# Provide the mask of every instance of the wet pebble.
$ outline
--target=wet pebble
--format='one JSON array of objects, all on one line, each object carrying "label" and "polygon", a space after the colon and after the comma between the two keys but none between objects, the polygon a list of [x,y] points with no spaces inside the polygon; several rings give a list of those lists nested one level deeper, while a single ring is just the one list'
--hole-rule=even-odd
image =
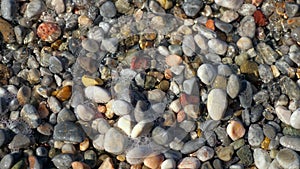
[{"label": "wet pebble", "polygon": [[239,139],[243,137],[246,131],[241,122],[234,120],[230,121],[230,122],[227,127],[227,133],[232,140],[234,141]]},{"label": "wet pebble", "polygon": [[296,129],[300,129],[300,108],[299,108],[293,112],[290,118],[290,123],[292,127]]},{"label": "wet pebble", "polygon": [[199,12],[203,5],[203,4],[202,0],[185,0],[182,6],[182,7],[184,11],[187,16],[193,17]]},{"label": "wet pebble", "polygon": [[55,156],[54,156],[52,160],[53,164],[58,168],[70,168],[71,166],[71,164],[74,158],[73,157],[71,154],[59,154]]},{"label": "wet pebble", "polygon": [[232,146],[223,147],[221,146],[216,149],[216,153],[219,159],[221,159],[223,161],[227,161],[231,160],[232,156],[234,152],[234,150]]},{"label": "wet pebble", "polygon": [[24,15],[26,17],[29,19],[38,19],[41,14],[46,10],[46,7],[43,1],[39,0],[34,0],[32,1],[27,5]]},{"label": "wet pebble", "polygon": [[33,128],[37,128],[41,121],[41,120],[37,111],[35,107],[29,104],[25,104],[27,105],[24,105],[22,109],[20,114],[21,116],[29,126]]},{"label": "wet pebble", "polygon": [[78,143],[82,142],[85,138],[85,134],[83,130],[79,126],[72,122],[66,121],[65,122],[57,123],[59,124],[55,125],[53,135],[54,140],[62,141],[66,141]]},{"label": "wet pebble", "polygon": [[162,168],[160,169],[167,169],[176,168],[176,163],[174,159],[167,159],[163,161],[160,167]]},{"label": "wet pebble", "polygon": [[212,39],[208,41],[208,45],[210,49],[210,51],[219,55],[224,55],[226,53],[228,45],[227,44],[227,43],[221,40],[217,39]]},{"label": "wet pebble", "polygon": [[10,21],[15,17],[15,13],[13,11],[16,6],[16,1],[12,0],[5,0],[1,1],[1,14],[3,18],[9,21]]},{"label": "wet pebble", "polygon": [[211,148],[207,146],[204,146],[202,147],[198,150],[197,150],[196,154],[198,159],[203,162],[210,160],[212,157],[213,159],[214,154],[214,150]]},{"label": "wet pebble", "polygon": [[208,85],[212,84],[214,80],[217,75],[217,73],[214,67],[210,64],[203,64],[198,68],[197,73],[197,75],[200,79],[201,81],[207,85]]},{"label": "wet pebble", "polygon": [[86,105],[78,105],[75,110],[75,113],[79,118],[80,119],[84,121],[91,121],[94,117],[96,113],[95,110],[94,110],[90,107]]},{"label": "wet pebble", "polygon": [[9,143],[8,147],[10,148],[8,149],[16,149],[27,148],[31,143],[31,142],[28,136],[27,136],[23,134],[18,134],[14,136],[13,140]]},{"label": "wet pebble", "polygon": [[5,154],[7,155],[3,156],[0,162],[0,166],[4,169],[10,169],[13,165],[15,161],[14,156],[11,154]]},{"label": "wet pebble", "polygon": [[247,145],[242,147],[237,151],[237,155],[240,159],[242,164],[244,164],[246,166],[250,166],[253,162],[253,155],[251,151],[249,146]]},{"label": "wet pebble", "polygon": [[63,70],[63,66],[62,63],[57,57],[53,56],[51,58],[50,56],[49,63],[49,70],[53,73],[59,73]]},{"label": "wet pebble", "polygon": [[127,145],[127,137],[120,132],[120,131],[115,128],[112,127],[106,132],[104,140],[104,148],[106,151],[117,155],[122,153],[125,149]]}]

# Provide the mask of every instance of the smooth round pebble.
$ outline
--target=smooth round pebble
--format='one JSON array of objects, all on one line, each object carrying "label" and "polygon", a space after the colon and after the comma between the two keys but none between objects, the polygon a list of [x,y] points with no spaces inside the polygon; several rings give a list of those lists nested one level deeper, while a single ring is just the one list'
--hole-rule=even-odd
[{"label": "smooth round pebble", "polygon": [[197,75],[200,79],[201,81],[207,85],[208,85],[212,84],[214,80],[217,75],[217,72],[213,65],[209,64],[203,64],[198,68],[197,73]]},{"label": "smooth round pebble", "polygon": [[228,103],[227,98],[226,92],[224,90],[220,89],[212,89],[208,95],[207,104],[207,109],[210,116],[213,120],[221,120],[227,108]]},{"label": "smooth round pebble", "polygon": [[201,164],[199,159],[198,159],[194,157],[186,157],[182,159],[179,163],[177,167],[179,169],[187,169],[187,168],[191,169],[195,169],[199,168]]},{"label": "smooth round pebble", "polygon": [[300,151],[300,139],[299,137],[291,136],[284,136],[280,138],[280,144],[285,147],[292,149],[296,151]]},{"label": "smooth round pebble", "polygon": [[97,86],[89,86],[85,88],[84,93],[85,91],[85,96],[89,99],[97,103],[106,103],[111,100],[111,96],[109,92],[105,89]]},{"label": "smooth round pebble", "polygon": [[276,158],[277,162],[278,160],[279,165],[285,169],[299,168],[300,162],[299,158],[300,158],[298,154],[294,151],[289,149],[282,149],[277,153]]},{"label": "smooth round pebble", "polygon": [[104,147],[106,151],[114,154],[117,155],[121,154],[125,149],[127,145],[127,137],[123,135],[120,131],[113,127],[109,129],[105,135],[104,142]]},{"label": "smooth round pebble", "polygon": [[251,124],[249,128],[248,135],[248,141],[251,146],[260,146],[261,142],[264,140],[264,136],[262,128],[257,124]]},{"label": "smooth round pebble", "polygon": [[290,118],[290,122],[291,126],[295,128],[296,129],[300,129],[300,108],[299,108],[293,112]]},{"label": "smooth round pebble", "polygon": [[232,140],[234,141],[239,139],[243,137],[246,131],[242,123],[238,121],[234,120],[230,121],[227,127],[227,133]]},{"label": "smooth round pebble", "polygon": [[200,148],[196,153],[198,159],[203,162],[210,160],[212,157],[213,159],[214,154],[214,150],[211,148],[207,146],[204,146]]},{"label": "smooth round pebble", "polygon": [[254,148],[253,159],[254,157],[254,162],[257,168],[262,169],[268,169],[271,163],[271,158],[267,151],[264,150],[260,148],[256,148],[255,150]]}]

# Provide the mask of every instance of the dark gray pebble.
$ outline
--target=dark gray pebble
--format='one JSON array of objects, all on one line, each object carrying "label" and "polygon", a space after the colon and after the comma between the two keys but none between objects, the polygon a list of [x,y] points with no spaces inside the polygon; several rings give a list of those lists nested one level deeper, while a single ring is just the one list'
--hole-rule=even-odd
[{"label": "dark gray pebble", "polygon": [[78,143],[82,142],[85,138],[85,134],[83,130],[79,126],[72,122],[65,121],[65,122],[58,123],[54,128],[54,131],[53,136],[54,140],[65,141],[73,142]]}]

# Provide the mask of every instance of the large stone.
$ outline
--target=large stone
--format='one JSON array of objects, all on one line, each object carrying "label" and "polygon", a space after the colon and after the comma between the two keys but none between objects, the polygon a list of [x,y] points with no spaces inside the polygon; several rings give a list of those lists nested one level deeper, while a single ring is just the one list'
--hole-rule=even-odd
[{"label": "large stone", "polygon": [[126,136],[121,133],[120,131],[115,128],[110,128],[105,135],[104,142],[104,147],[106,151],[112,153],[116,155],[118,155],[124,152],[124,151],[127,146],[128,141]]}]

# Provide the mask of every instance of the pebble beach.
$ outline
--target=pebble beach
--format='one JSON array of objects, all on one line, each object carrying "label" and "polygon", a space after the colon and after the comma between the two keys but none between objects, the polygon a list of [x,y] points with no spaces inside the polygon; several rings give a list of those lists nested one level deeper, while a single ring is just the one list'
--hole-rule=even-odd
[{"label": "pebble beach", "polygon": [[0,169],[178,169],[300,169],[300,0],[0,0]]}]

